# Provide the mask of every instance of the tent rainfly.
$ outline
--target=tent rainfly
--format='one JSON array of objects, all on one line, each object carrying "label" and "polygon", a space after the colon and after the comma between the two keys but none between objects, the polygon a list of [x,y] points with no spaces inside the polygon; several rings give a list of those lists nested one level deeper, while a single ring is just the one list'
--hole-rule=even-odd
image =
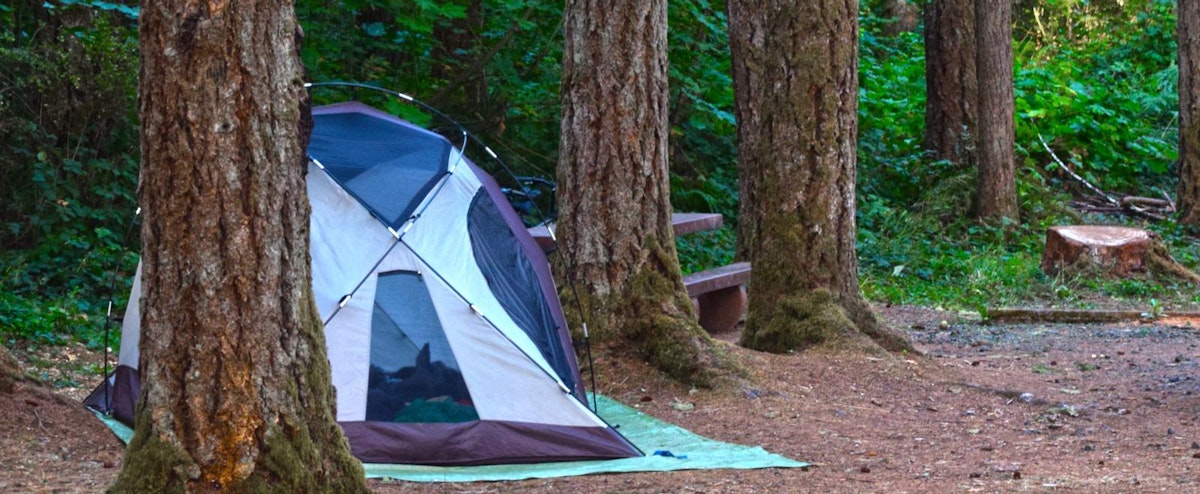
[{"label": "tent rainfly", "polygon": [[[641,453],[586,406],[586,397],[562,310],[545,258],[495,182],[441,136],[355,101],[315,108],[307,186],[311,207],[312,286],[323,321],[337,399],[337,417],[356,456],[364,462],[439,465],[473,465],[638,457]],[[85,401],[89,407],[132,425],[138,393],[140,268],[125,313],[118,367]]]}]

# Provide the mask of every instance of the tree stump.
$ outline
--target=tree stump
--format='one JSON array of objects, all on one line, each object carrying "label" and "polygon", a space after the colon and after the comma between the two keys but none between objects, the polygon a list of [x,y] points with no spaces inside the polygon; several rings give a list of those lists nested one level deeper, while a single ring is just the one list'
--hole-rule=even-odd
[{"label": "tree stump", "polygon": [[1110,274],[1120,277],[1128,277],[1147,272],[1147,254],[1152,250],[1152,235],[1144,230],[1124,227],[1080,225],[1082,226],[1056,226],[1048,229],[1041,265],[1042,270],[1048,274],[1055,275],[1066,269],[1097,267]]}]

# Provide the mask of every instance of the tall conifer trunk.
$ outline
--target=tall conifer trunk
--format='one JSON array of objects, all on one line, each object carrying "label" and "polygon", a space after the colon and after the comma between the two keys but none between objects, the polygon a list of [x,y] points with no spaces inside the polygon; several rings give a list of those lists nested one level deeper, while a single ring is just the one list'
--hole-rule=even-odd
[{"label": "tall conifer trunk", "polygon": [[1178,188],[1179,222],[1195,227],[1200,227],[1200,0],[1178,0],[1177,5],[1177,19],[1179,59],[1178,67],[1179,77],[1178,85],[1179,97],[1179,184]]},{"label": "tall conifer trunk", "polygon": [[559,253],[571,267],[595,336],[601,339],[620,338],[639,350],[645,359],[678,379],[695,382],[707,382],[714,343],[698,324],[682,283],[671,223],[668,170],[667,12],[665,0],[569,0],[566,6],[562,93],[562,121],[558,184],[559,221],[558,225]]},{"label": "tall conifer trunk", "polygon": [[141,179],[143,288],[139,375],[142,383],[135,434],[112,492],[364,492],[365,478],[334,419],[335,402],[321,324],[313,300],[308,249],[309,209],[304,179],[309,116],[299,56],[299,32],[291,2],[191,2],[166,0],[143,3],[140,15],[141,72],[139,82],[142,159]]},{"label": "tall conifer trunk", "polygon": [[976,141],[978,114],[978,82],[976,70],[975,0],[931,0],[925,7],[925,45],[926,87],[927,91],[924,140],[926,149],[930,150],[936,159],[950,161],[965,170],[976,166]]},{"label": "tall conifer trunk", "polygon": [[855,247],[855,188],[856,172],[858,3],[854,0],[819,2],[812,0],[732,0],[728,3],[738,137],[741,202],[738,255],[751,261],[754,273],[749,292],[750,307],[741,343],[752,348],[781,352],[866,335],[889,350],[910,349],[910,345],[878,320],[860,294]]},{"label": "tall conifer trunk", "polygon": [[1012,0],[976,0],[976,68],[979,78],[979,133],[977,141],[979,146],[978,202],[977,215],[982,220],[1018,219],[1019,214],[1015,181],[1013,64],[1011,18]]}]

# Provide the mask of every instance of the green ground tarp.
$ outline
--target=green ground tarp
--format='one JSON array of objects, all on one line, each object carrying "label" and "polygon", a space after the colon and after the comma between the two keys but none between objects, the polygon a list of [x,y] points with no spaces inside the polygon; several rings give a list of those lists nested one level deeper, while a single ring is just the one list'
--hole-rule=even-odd
[{"label": "green ground tarp", "polygon": [[[440,467],[386,464],[364,464],[368,478],[384,478],[420,482],[460,482],[513,480],[560,477],[604,473],[715,469],[795,468],[808,464],[765,451],[760,447],[729,444],[702,437],[682,428],[662,421],[601,395],[597,397],[598,414],[611,424],[648,456],[614,460],[461,467]],[[118,437],[128,442],[133,432],[124,425],[101,416]]]}]

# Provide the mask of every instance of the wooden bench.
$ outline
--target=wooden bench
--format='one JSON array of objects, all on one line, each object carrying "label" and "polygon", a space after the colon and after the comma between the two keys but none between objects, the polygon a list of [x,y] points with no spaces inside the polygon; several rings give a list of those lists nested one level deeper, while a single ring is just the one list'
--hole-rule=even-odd
[{"label": "wooden bench", "polygon": [[736,328],[748,306],[745,284],[750,280],[751,266],[749,262],[738,262],[732,264],[690,274],[683,277],[684,284],[697,312],[700,325],[710,332],[716,333],[731,331]]}]

